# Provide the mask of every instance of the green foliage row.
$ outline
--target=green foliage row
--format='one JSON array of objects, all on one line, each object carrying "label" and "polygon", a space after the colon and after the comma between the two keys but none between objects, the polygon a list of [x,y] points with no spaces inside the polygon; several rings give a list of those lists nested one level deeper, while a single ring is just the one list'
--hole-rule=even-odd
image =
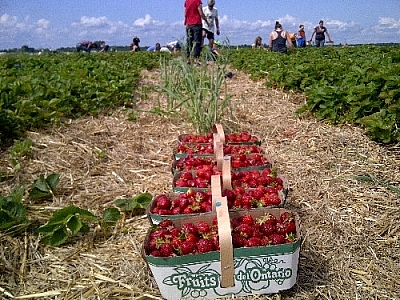
[{"label": "green foliage row", "polygon": [[47,53],[40,55],[16,54],[8,54],[0,57],[0,115],[0,147],[13,139],[23,136],[26,130],[44,127],[58,122],[64,118],[74,118],[84,115],[96,115],[105,109],[131,105],[135,103],[134,92],[137,87],[140,72],[144,69],[151,69],[159,65],[159,55],[137,52],[139,53],[126,52],[122,53],[70,53]]},{"label": "green foliage row", "polygon": [[310,47],[298,49],[288,55],[261,50],[245,49],[230,52],[230,60],[232,65],[249,73],[256,79],[265,79],[268,86],[276,86],[291,90],[304,92],[307,98],[307,102],[297,113],[309,111],[319,119],[339,124],[348,122],[363,126],[371,139],[385,143],[391,143],[400,142],[400,46],[374,46],[364,45],[352,47],[328,47],[320,48]]}]

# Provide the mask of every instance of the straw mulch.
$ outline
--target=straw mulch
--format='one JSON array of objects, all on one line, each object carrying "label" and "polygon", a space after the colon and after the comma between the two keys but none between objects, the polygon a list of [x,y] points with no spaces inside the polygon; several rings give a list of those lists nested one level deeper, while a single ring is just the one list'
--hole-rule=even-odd
[{"label": "straw mulch", "polygon": [[[246,75],[233,69],[234,78],[227,81],[228,92],[232,95],[234,114],[231,124],[236,124],[237,131],[248,131],[261,138],[266,153],[273,157],[276,168],[288,178],[291,189],[286,207],[300,214],[303,237],[297,283],[291,290],[272,295],[253,296],[246,299],[400,299],[400,194],[388,189],[382,181],[400,188],[400,146],[384,146],[371,141],[360,129],[349,125],[337,127],[317,121],[311,116],[296,116],[295,111],[305,101],[304,96],[265,88],[263,82],[254,82]],[[47,220],[50,212],[70,204],[85,208],[99,215],[117,199],[130,198],[145,191],[155,194],[171,191],[172,176],[170,170],[173,148],[180,133],[193,133],[193,126],[179,119],[142,113],[134,123],[128,119],[129,110],[122,110],[96,118],[90,117],[67,122],[63,126],[40,132],[32,132],[28,135],[34,142],[33,158],[22,160],[23,172],[13,174],[5,152],[1,158],[1,171],[14,176],[0,183],[0,194],[7,195],[17,184],[31,184],[40,174],[61,173],[58,193],[52,202],[40,203],[26,203],[30,208],[30,214],[40,222]],[[27,234],[18,238],[0,235],[0,299],[33,299],[162,299],[157,286],[141,255],[142,243],[150,224],[145,215],[134,216],[126,215],[109,237],[93,229],[90,234],[75,239],[69,244],[58,248],[42,247],[34,235]],[[162,96],[152,92],[151,86],[160,73],[156,70],[143,73],[143,83],[136,96],[142,97],[138,104],[140,108],[151,107],[155,99]],[[354,175],[369,175],[381,181],[362,182],[354,179]]]}]

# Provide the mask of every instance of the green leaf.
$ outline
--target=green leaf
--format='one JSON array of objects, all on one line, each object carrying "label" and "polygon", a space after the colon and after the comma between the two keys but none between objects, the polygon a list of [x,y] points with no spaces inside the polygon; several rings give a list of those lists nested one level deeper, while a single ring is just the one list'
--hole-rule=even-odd
[{"label": "green leaf", "polygon": [[67,226],[71,231],[73,235],[77,234],[80,230],[82,226],[82,223],[77,216],[73,215],[69,220],[67,224]]},{"label": "green leaf", "polygon": [[80,208],[73,205],[70,205],[70,206],[63,208],[62,209],[55,212],[49,222],[49,223],[66,222],[70,219],[72,215],[78,215],[82,218],[86,220],[93,221],[97,221],[98,217],[86,210]]},{"label": "green leaf", "polygon": [[138,195],[134,198],[132,199],[135,200],[140,206],[141,204],[141,208],[146,208],[149,204],[151,201],[153,196],[149,193],[146,192]]},{"label": "green leaf", "polygon": [[60,175],[58,174],[52,173],[46,178],[46,182],[52,191],[54,193],[60,181]]},{"label": "green leaf", "polygon": [[27,211],[26,207],[21,203],[8,200],[3,200],[0,207],[0,228],[3,229],[8,229],[13,226],[19,224],[23,223],[28,220],[26,219]]},{"label": "green leaf", "polygon": [[103,216],[103,221],[106,226],[114,226],[121,217],[120,211],[116,208],[108,208],[104,211]]},{"label": "green leaf", "polygon": [[118,199],[114,202],[116,206],[120,208],[123,211],[131,211],[138,208],[146,209],[150,202],[151,202],[152,196],[151,194],[146,192],[138,195],[133,198],[129,199]]},{"label": "green leaf", "polygon": [[45,235],[48,234],[50,234],[64,226],[64,224],[62,223],[57,223],[59,224],[54,223],[48,224],[50,223],[46,223],[38,228],[38,232]]},{"label": "green leaf", "polygon": [[58,246],[66,242],[68,238],[68,233],[66,229],[67,228],[61,228],[57,230],[51,235],[51,237],[49,241],[51,246]]}]

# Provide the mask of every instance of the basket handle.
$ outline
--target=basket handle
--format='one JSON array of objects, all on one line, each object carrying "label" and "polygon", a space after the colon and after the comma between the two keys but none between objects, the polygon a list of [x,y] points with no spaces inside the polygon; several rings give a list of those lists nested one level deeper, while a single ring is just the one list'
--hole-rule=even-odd
[{"label": "basket handle", "polygon": [[216,136],[218,136],[218,140],[217,142],[215,138],[214,141],[214,153],[215,159],[217,163],[217,169],[221,171],[223,166],[223,155],[224,157],[223,148],[223,144],[220,140],[219,142],[219,136],[218,134],[214,134],[214,138]]},{"label": "basket handle", "polygon": [[216,201],[220,198],[222,197],[221,183],[221,179],[220,175],[212,175],[211,178],[211,185],[212,203],[212,212],[215,213],[216,211]]},{"label": "basket handle", "polygon": [[231,156],[224,156],[223,158],[222,177],[222,187],[225,189],[232,190],[231,177]]},{"label": "basket handle", "polygon": [[220,249],[221,276],[220,283],[222,288],[230,287],[234,286],[234,271],[233,248],[230,223],[230,218],[227,203],[227,197],[218,197],[215,204],[217,216],[218,226],[218,230]]},{"label": "basket handle", "polygon": [[222,124],[214,124],[213,127],[213,131],[214,133],[218,133],[220,137],[220,141],[224,144],[226,142],[225,137],[223,126]]}]

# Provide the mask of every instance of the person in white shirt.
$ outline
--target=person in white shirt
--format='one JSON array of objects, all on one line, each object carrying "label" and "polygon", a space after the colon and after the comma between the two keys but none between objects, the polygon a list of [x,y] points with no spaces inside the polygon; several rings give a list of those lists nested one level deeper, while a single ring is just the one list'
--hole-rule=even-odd
[{"label": "person in white shirt", "polygon": [[204,39],[207,38],[209,42],[209,48],[213,50],[214,38],[214,30],[216,26],[216,34],[219,35],[220,33],[218,14],[218,10],[214,7],[215,3],[215,0],[208,0],[208,5],[204,7],[203,8],[203,12],[209,24],[207,25],[205,21],[203,19],[202,26],[203,30],[202,37],[202,45],[204,45]]},{"label": "person in white shirt", "polygon": [[[177,41],[170,42],[165,45],[165,47],[162,47],[162,51],[163,50],[162,52],[171,52],[176,53],[180,51],[181,50],[181,46],[180,42],[176,40]],[[166,51],[166,49],[163,49],[164,48],[166,48],[170,51]]]}]

